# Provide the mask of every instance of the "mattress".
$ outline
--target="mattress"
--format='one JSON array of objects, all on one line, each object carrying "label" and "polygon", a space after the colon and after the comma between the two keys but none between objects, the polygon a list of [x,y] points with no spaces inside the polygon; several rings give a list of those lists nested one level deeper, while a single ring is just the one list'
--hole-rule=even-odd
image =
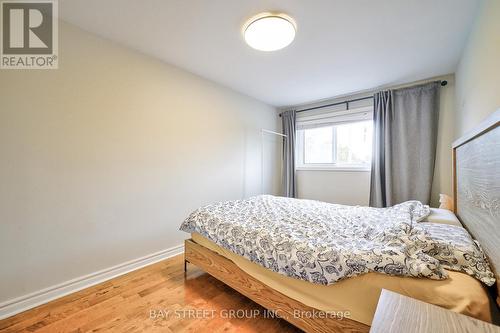
[{"label": "mattress", "polygon": [[393,276],[377,273],[369,273],[341,281],[331,285],[322,285],[292,278],[272,271],[252,262],[247,259],[221,247],[204,237],[196,233],[192,233],[192,239],[197,243],[219,254],[232,261],[241,269],[248,274],[281,293],[306,305],[322,311],[344,311],[347,318],[366,324],[371,324],[382,288],[467,315],[486,321],[491,322],[491,315],[489,309],[489,302],[487,291],[479,281],[464,273],[449,271],[449,278],[445,280],[435,280]]}]

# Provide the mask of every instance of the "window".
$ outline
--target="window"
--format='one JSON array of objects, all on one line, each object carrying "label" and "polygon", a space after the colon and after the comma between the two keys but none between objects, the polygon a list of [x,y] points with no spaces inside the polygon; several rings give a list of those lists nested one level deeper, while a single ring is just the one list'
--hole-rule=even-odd
[{"label": "window", "polygon": [[360,111],[344,111],[339,115],[335,116],[336,113],[321,117],[309,118],[303,117],[297,121],[297,165],[298,169],[310,169],[353,170],[366,171],[370,169],[371,162],[372,140],[373,123],[371,118],[373,113],[365,108]]}]

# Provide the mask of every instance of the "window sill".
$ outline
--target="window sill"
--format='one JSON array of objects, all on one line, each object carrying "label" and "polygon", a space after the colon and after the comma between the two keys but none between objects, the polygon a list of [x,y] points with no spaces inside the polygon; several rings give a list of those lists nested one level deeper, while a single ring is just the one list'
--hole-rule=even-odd
[{"label": "window sill", "polygon": [[340,167],[320,166],[314,167],[309,166],[307,167],[299,166],[301,167],[296,167],[296,171],[324,171],[345,172],[370,172],[372,168],[366,167]]}]

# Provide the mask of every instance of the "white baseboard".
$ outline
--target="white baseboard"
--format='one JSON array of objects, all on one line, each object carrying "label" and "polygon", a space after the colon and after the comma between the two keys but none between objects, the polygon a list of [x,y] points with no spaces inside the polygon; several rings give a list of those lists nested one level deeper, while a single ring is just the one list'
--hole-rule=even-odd
[{"label": "white baseboard", "polygon": [[74,279],[13,299],[0,303],[0,320],[61,297],[89,287],[113,278],[155,263],[174,256],[183,253],[185,245],[181,244],[174,247],[167,249],[133,260],[102,270]]}]

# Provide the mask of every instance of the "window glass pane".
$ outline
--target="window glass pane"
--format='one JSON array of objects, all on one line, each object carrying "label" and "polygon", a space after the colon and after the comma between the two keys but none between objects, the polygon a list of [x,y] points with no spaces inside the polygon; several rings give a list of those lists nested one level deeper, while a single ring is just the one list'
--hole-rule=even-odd
[{"label": "window glass pane", "polygon": [[370,164],[371,160],[372,140],[372,121],[363,121],[359,122],[349,123],[336,126],[337,139],[336,142],[336,158],[338,164]]},{"label": "window glass pane", "polygon": [[319,128],[308,129],[304,130],[304,163],[333,163],[333,127],[323,127]]}]

